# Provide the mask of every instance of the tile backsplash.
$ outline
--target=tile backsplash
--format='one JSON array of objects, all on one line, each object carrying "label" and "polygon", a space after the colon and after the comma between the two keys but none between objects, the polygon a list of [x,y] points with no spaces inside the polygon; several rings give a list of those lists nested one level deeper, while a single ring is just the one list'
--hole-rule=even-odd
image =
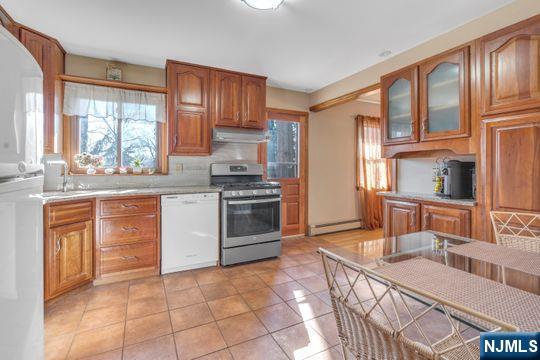
[{"label": "tile backsplash", "polygon": [[[89,189],[130,188],[149,187],[176,186],[208,185],[210,181],[210,164],[215,163],[232,162],[257,163],[257,144],[220,143],[213,143],[213,153],[209,156],[169,156],[169,175],[124,176],[86,175],[68,176],[68,188],[76,190]],[[62,166],[54,165],[50,166],[45,165],[45,190],[52,191],[60,190],[62,186]],[[60,159],[61,155],[53,154],[45,156],[45,162],[55,159]]]}]

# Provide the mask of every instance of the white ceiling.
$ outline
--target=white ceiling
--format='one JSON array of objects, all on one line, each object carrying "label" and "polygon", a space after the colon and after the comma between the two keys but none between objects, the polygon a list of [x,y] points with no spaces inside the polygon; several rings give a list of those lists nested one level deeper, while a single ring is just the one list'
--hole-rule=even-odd
[{"label": "white ceiling", "polygon": [[266,75],[273,86],[311,92],[384,60],[377,55],[388,48],[394,55],[511,2],[512,0],[288,0],[277,11],[259,11],[251,9],[238,0],[0,0],[0,4],[18,21],[58,39],[69,53],[158,67],[163,67],[167,58]]}]

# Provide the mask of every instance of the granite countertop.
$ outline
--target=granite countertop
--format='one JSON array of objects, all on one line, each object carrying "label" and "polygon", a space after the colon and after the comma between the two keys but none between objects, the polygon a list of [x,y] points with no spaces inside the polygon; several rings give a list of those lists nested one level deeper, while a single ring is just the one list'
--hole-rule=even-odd
[{"label": "granite countertop", "polygon": [[476,200],[472,199],[452,199],[439,197],[433,194],[411,193],[407,192],[403,192],[383,191],[376,194],[386,197],[392,197],[406,199],[410,200],[427,201],[437,203],[450,204],[454,205],[463,206],[473,207],[477,205]]},{"label": "granite countertop", "polygon": [[205,186],[188,186],[166,187],[138,188],[99,189],[80,190],[76,190],[64,192],[58,191],[46,191],[39,195],[42,199],[44,203],[48,203],[60,201],[73,200],[98,197],[124,196],[137,195],[154,195],[177,194],[210,193],[220,192],[222,188],[215,186],[207,185]]}]

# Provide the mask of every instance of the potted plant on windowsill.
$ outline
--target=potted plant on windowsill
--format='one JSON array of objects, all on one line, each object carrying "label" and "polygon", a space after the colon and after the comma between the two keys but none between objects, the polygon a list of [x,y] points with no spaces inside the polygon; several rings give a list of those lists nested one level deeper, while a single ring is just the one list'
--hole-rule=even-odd
[{"label": "potted plant on windowsill", "polygon": [[135,159],[132,164],[133,174],[142,174],[142,159]]}]

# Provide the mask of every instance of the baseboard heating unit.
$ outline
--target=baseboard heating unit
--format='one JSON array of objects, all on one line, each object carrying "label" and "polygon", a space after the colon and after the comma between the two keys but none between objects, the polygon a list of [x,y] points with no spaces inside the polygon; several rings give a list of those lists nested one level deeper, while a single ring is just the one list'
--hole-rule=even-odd
[{"label": "baseboard heating unit", "polygon": [[356,229],[361,228],[363,224],[361,220],[351,220],[347,221],[344,221],[324,224],[320,224],[310,225],[308,230],[309,236],[313,236],[323,234],[348,230]]}]

